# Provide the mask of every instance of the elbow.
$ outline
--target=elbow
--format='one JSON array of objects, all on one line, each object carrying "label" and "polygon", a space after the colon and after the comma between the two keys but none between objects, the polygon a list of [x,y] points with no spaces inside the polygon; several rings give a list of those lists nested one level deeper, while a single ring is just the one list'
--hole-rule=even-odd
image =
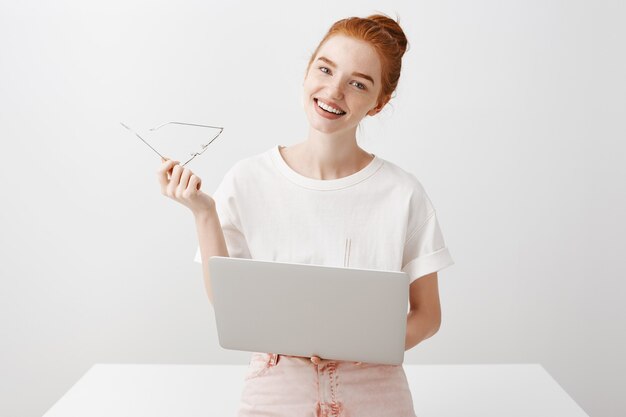
[{"label": "elbow", "polygon": [[440,329],[441,325],[441,321],[440,320],[434,324],[433,331],[433,335],[437,333]]},{"label": "elbow", "polygon": [[432,335],[436,334],[439,330],[441,327],[441,315],[439,314],[438,314],[430,316],[432,317],[431,321]]}]

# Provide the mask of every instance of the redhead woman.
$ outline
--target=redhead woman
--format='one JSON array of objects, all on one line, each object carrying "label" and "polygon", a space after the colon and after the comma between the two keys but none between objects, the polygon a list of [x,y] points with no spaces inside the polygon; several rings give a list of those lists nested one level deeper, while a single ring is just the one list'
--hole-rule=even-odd
[{"label": "redhead woman", "polygon": [[[277,145],[262,153],[240,160],[228,171],[212,197],[201,191],[201,179],[175,161],[164,160],[157,173],[163,194],[188,207],[195,216],[199,243],[195,261],[201,263],[208,297],[213,302],[207,259],[215,255],[285,262],[402,271],[409,275],[410,281],[405,351],[438,332],[441,319],[437,272],[454,263],[445,244],[434,207],[421,184],[414,175],[396,165],[361,148],[357,143],[356,130],[362,119],[376,116],[390,100],[399,80],[402,58],[408,43],[400,24],[387,16],[378,14],[366,18],[352,17],[335,22],[311,56],[304,77],[302,103],[309,125],[308,138],[291,146]],[[246,376],[238,416],[308,417],[312,416],[379,417],[415,417],[412,397],[402,365],[386,365],[290,356],[263,352],[253,352]]]}]

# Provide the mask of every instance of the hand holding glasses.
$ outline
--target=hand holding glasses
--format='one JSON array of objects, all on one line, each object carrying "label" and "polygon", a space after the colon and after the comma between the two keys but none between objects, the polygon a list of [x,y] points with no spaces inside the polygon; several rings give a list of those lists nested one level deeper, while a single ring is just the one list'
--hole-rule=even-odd
[{"label": "hand holding glasses", "polygon": [[157,171],[157,175],[161,188],[161,193],[166,196],[186,206],[196,215],[209,212],[215,208],[215,203],[212,197],[200,191],[201,185],[201,178],[197,176],[188,168],[182,168],[197,156],[202,154],[206,149],[221,133],[224,128],[211,126],[177,122],[168,122],[149,130],[154,131],[168,124],[178,124],[190,126],[214,128],[221,130],[207,142],[201,144],[201,149],[190,154],[191,157],[184,164],[180,165],[180,161],[171,160],[160,153],[135,131],[123,123],[120,124],[133,133],[148,146],[161,157],[162,163]]}]

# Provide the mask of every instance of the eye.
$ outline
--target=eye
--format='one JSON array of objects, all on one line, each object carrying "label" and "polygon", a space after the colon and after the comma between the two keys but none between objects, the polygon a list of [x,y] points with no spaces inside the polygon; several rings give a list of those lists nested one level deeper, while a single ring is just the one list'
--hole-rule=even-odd
[{"label": "eye", "polygon": [[[355,81],[357,88],[361,90],[365,90],[366,88],[364,84],[360,83]],[[330,74],[330,70],[326,67],[322,67],[318,67],[322,72],[326,74]],[[328,70],[328,72],[327,72],[323,70]]]}]

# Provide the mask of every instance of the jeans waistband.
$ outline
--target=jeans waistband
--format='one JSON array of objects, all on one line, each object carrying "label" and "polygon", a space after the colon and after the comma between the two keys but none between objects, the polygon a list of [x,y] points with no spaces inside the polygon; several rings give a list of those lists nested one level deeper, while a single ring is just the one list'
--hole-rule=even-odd
[{"label": "jeans waistband", "polygon": [[[268,364],[269,366],[273,366],[277,365],[280,359],[280,357],[284,356],[288,356],[289,357],[291,355],[286,355],[275,353],[268,353],[269,357],[268,358]],[[336,365],[338,361],[326,360],[322,360],[322,363]],[[362,366],[362,362],[352,362],[358,366]]]}]

